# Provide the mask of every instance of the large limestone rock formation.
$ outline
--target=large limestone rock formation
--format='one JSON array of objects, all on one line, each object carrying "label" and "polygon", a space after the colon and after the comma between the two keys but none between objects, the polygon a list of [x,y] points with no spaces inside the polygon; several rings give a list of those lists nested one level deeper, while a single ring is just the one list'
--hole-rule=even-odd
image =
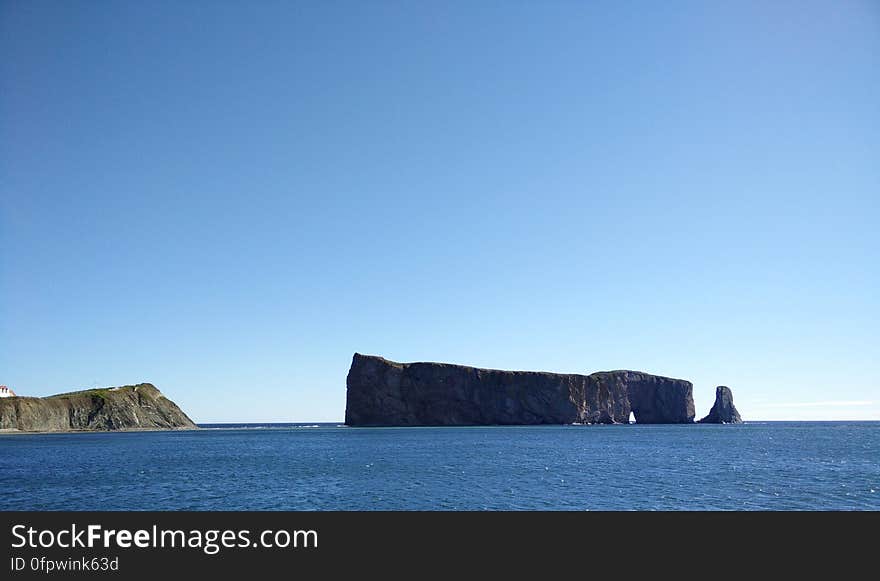
[{"label": "large limestone rock formation", "polygon": [[611,371],[585,375],[493,370],[441,363],[396,363],[380,357],[355,354],[347,379],[347,401],[345,423],[351,426],[486,425],[601,423],[628,423],[631,411],[638,423],[692,423],[695,415],[691,382],[632,371]]}]

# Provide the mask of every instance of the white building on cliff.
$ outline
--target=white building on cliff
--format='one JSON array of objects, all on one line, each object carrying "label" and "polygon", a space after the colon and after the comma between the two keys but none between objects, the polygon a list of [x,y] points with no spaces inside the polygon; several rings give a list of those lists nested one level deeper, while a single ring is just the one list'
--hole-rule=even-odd
[{"label": "white building on cliff", "polygon": [[16,395],[13,390],[4,385],[0,385],[0,398],[15,397]]}]

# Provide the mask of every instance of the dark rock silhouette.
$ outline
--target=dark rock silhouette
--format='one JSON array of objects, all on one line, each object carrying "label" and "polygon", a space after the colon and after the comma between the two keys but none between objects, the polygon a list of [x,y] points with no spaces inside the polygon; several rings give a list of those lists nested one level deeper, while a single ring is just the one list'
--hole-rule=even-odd
[{"label": "dark rock silhouette", "polygon": [[716,396],[714,404],[707,416],[698,421],[701,423],[713,423],[717,424],[742,423],[741,417],[733,402],[732,391],[727,386],[718,386],[716,389]]},{"label": "dark rock silhouette", "polygon": [[347,379],[347,399],[345,423],[351,426],[486,425],[569,424],[578,423],[628,423],[632,411],[637,423],[693,423],[695,413],[691,382],[634,371],[610,371],[586,375],[482,369],[443,363],[396,363],[380,357],[355,354]]}]

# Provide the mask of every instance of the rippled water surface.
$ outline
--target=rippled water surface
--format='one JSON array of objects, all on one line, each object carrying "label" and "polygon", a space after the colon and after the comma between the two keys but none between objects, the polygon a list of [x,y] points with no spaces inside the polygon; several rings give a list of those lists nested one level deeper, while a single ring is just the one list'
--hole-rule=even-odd
[{"label": "rippled water surface", "polygon": [[0,509],[5,510],[560,510],[880,510],[880,422],[770,423],[729,426],[582,426],[433,428],[347,428],[334,425],[222,429],[180,432],[112,433],[56,435],[0,435]]}]

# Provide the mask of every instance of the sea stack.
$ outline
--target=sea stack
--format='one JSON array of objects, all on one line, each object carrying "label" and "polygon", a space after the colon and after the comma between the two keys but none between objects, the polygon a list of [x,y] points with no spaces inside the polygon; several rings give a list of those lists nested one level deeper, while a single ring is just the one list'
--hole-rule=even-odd
[{"label": "sea stack", "polygon": [[695,414],[691,382],[634,371],[609,371],[585,375],[542,372],[493,370],[443,363],[398,363],[379,357],[355,353],[347,379],[347,397],[345,424],[351,426],[453,426],[478,425],[593,424],[628,423],[631,411],[639,424],[692,424]]},{"label": "sea stack", "polygon": [[714,404],[707,416],[698,421],[701,423],[729,424],[732,423],[742,423],[741,417],[733,402],[732,392],[730,388],[725,386],[718,386],[716,389],[716,396]]},{"label": "sea stack", "polygon": [[79,391],[41,398],[31,397],[11,397],[0,399],[0,431],[55,432],[175,429],[197,429],[197,425],[172,401],[168,399],[152,384],[143,383],[135,385]]}]

